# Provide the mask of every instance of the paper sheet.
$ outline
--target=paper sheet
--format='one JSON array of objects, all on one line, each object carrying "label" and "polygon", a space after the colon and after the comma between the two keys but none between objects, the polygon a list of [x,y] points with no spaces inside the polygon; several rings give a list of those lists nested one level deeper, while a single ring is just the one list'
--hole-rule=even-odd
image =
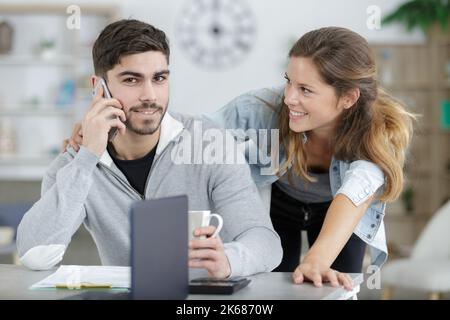
[{"label": "paper sheet", "polygon": [[51,275],[31,286],[30,289],[51,288],[61,288],[65,287],[69,289],[77,289],[93,287],[130,288],[131,284],[131,267],[107,266],[88,266],[66,265],[62,265]]}]

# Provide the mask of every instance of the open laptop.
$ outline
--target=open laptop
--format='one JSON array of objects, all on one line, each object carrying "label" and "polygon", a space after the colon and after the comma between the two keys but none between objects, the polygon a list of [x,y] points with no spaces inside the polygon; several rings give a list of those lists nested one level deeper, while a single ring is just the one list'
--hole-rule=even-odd
[{"label": "open laptop", "polygon": [[181,300],[187,298],[189,289],[188,250],[187,242],[188,236],[188,200],[186,195],[135,202],[131,208],[131,288],[131,292],[103,291],[87,291],[69,298],[74,299],[92,300],[103,299],[144,299],[167,300]]}]

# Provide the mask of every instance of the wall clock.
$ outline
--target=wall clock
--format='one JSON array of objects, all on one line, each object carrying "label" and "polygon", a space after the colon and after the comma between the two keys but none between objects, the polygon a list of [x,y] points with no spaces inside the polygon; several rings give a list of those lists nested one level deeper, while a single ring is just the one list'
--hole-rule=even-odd
[{"label": "wall clock", "polygon": [[236,65],[246,57],[255,43],[256,33],[256,24],[254,16],[248,4],[243,0],[189,0],[182,9],[177,20],[176,35],[175,34],[182,51],[194,62],[200,66],[212,69],[225,69]]}]

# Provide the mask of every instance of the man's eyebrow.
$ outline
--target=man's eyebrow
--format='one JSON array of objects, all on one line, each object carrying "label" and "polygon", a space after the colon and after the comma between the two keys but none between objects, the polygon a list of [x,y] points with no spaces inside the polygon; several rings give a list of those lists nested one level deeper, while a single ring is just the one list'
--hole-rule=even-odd
[{"label": "man's eyebrow", "polygon": [[129,75],[127,76],[132,76],[142,78],[145,76],[143,74],[138,72],[129,71],[125,70],[127,71],[120,72],[117,76],[119,77]]},{"label": "man's eyebrow", "polygon": [[162,70],[154,73],[154,77],[156,77],[164,75],[169,75],[170,73],[171,72],[167,69],[163,70]]},{"label": "man's eyebrow", "polygon": [[[116,75],[119,77],[126,76],[133,76],[139,78],[143,78],[145,77],[143,73],[136,72],[127,70],[122,72]],[[153,76],[155,77],[163,75],[169,75],[170,73],[171,72],[167,69],[163,70],[155,72]]]}]

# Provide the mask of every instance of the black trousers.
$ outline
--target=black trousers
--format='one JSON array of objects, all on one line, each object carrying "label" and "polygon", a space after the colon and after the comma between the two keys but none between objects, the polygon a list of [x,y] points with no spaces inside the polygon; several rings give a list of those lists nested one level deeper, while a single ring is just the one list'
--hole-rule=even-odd
[{"label": "black trousers", "polygon": [[[321,229],[329,206],[331,202],[307,204],[297,200],[291,197],[279,189],[276,184],[272,184],[271,208],[270,211],[271,218],[275,231],[280,235],[283,252],[283,258],[281,264],[273,271],[280,272],[293,272],[299,264],[301,252],[301,231],[306,230],[310,248],[317,238]],[[358,273],[362,272],[362,266],[366,245],[357,235],[353,234],[350,238],[332,265],[331,268],[341,272],[352,273]]]}]

